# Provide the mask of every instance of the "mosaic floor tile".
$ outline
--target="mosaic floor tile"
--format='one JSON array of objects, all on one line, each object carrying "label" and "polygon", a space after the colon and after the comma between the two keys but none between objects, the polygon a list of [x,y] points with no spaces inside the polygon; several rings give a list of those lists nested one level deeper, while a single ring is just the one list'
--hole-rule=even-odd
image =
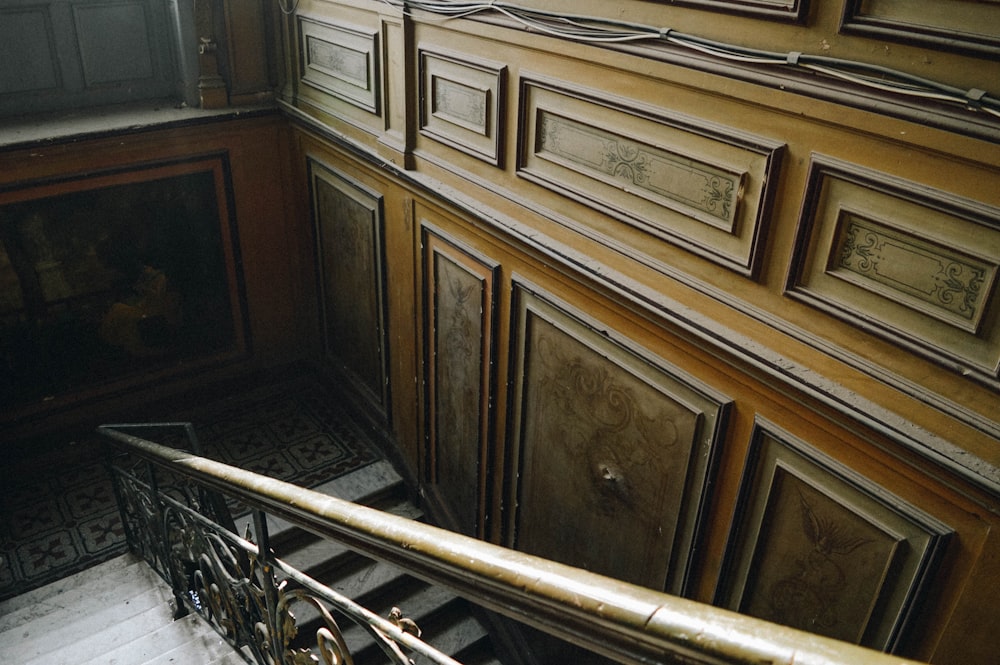
[{"label": "mosaic floor tile", "polygon": [[[307,487],[314,486],[380,459],[377,449],[319,379],[308,375],[250,388],[177,413],[165,413],[159,422],[193,422],[205,456]],[[41,465],[34,459],[31,473],[8,468],[0,492],[0,601],[119,555],[126,547],[111,482],[103,463],[88,456],[99,437],[95,434],[91,439],[67,441],[65,467]],[[183,427],[145,429],[131,433],[174,447],[189,448]],[[39,476],[38,468],[48,469]]]}]

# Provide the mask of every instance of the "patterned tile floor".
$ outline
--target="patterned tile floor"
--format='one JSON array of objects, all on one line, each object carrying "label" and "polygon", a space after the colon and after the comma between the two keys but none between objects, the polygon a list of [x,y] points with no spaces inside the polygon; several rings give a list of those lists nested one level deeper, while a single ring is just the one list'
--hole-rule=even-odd
[{"label": "patterned tile floor", "polygon": [[[39,454],[23,454],[17,459],[6,458],[0,468],[0,601],[119,555],[126,549],[111,482],[101,460],[99,436],[88,433]],[[311,376],[295,376],[231,395],[194,409],[165,414],[161,421],[192,421],[206,456],[305,486],[313,486],[379,459],[377,449],[369,442],[363,429],[353,422],[330,391]],[[183,445],[180,430],[134,433],[168,445]]]}]

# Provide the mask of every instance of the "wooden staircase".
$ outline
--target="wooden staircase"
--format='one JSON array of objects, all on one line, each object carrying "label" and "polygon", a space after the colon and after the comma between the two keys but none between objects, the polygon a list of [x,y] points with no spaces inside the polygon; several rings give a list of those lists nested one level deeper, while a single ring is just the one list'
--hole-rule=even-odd
[{"label": "wooden staircase", "polygon": [[[194,614],[173,622],[173,597],[168,585],[145,564],[129,554],[52,584],[0,603],[0,663],[15,665],[52,665],[88,663],[94,665],[227,665],[244,662],[242,656],[230,648],[207,623]],[[335,543],[326,541],[274,518],[268,522],[272,546],[277,556],[385,618],[394,606],[420,626],[423,640],[468,665],[500,665],[490,638],[472,607],[463,599],[411,577],[393,567],[358,555]],[[322,492],[415,519],[424,517],[408,498],[403,481],[387,462],[377,462],[316,488]],[[367,632],[344,619],[340,624],[357,665],[373,665],[388,662]],[[315,635],[320,616],[308,605],[299,603],[295,611],[303,646],[313,646],[305,638]],[[241,532],[248,520],[237,519]]]}]

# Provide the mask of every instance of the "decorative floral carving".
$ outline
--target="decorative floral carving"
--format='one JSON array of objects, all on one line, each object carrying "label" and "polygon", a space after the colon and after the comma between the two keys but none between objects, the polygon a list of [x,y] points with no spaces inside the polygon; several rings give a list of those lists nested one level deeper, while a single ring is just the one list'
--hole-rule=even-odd
[{"label": "decorative floral carving", "polygon": [[930,244],[887,229],[847,213],[846,229],[839,257],[839,267],[900,293],[916,298],[923,302],[971,321],[978,315],[983,295],[982,287],[987,277],[986,268],[943,247]]},{"label": "decorative floral carving", "polygon": [[802,530],[812,548],[802,553],[793,561],[788,575],[774,583],[769,592],[773,620],[812,631],[829,629],[839,624],[838,601],[845,588],[844,557],[874,541],[855,534],[845,525],[817,512],[801,491],[798,491]]},{"label": "decorative floral carving", "polygon": [[571,162],[591,177],[609,177],[624,183],[627,192],[631,188],[640,188],[646,192],[684,205],[718,219],[731,221],[740,192],[737,188],[738,176],[702,162],[550,113],[541,113],[540,118],[540,148]]}]

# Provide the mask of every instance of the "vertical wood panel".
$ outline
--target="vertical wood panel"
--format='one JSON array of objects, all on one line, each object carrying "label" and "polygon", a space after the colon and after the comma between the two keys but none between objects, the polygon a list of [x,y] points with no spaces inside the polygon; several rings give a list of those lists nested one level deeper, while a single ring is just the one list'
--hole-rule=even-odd
[{"label": "vertical wood panel", "polygon": [[382,197],[343,174],[312,160],[310,166],[315,227],[324,341],[327,357],[342,369],[384,419],[388,420],[389,390],[386,367],[387,351],[385,328],[384,262]]},{"label": "vertical wood panel", "polygon": [[518,549],[649,587],[683,594],[691,551],[695,543],[715,447],[724,427],[728,400],[672,366],[611,335],[599,323],[520,284],[516,286],[515,333],[517,339],[513,369],[512,477],[514,511],[509,516],[508,544]]},{"label": "vertical wood panel", "polygon": [[494,374],[494,322],[496,318],[495,285],[499,268],[495,263],[464,248],[425,225],[423,229],[424,251],[425,324],[427,345],[427,471],[425,480],[439,489],[461,532],[482,537],[485,533],[489,480],[492,473],[492,413]]}]

